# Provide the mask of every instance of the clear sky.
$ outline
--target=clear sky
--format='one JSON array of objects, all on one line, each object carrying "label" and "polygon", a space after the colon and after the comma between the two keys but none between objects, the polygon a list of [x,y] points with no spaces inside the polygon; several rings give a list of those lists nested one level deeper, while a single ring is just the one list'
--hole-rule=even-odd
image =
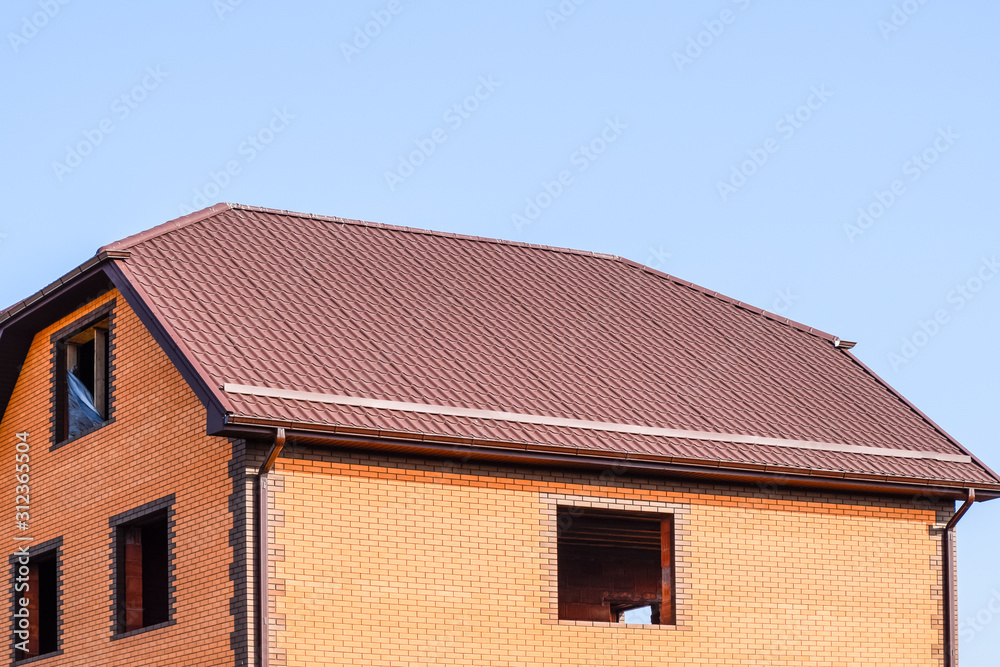
[{"label": "clear sky", "polygon": [[[162,3],[7,0],[0,12],[3,93],[0,173],[5,203],[0,219],[0,305],[9,305],[72,269],[104,244],[216,201],[229,201],[619,254],[858,343],[855,354],[995,469],[1000,469],[1000,447],[995,430],[999,372],[1000,276],[996,194],[1000,165],[998,3],[979,0],[845,0],[839,2],[530,0],[484,3],[377,0],[335,3],[247,0],[179,0]],[[995,666],[1000,640],[1000,592],[1000,502],[975,506],[959,526],[961,658],[965,667]]]}]

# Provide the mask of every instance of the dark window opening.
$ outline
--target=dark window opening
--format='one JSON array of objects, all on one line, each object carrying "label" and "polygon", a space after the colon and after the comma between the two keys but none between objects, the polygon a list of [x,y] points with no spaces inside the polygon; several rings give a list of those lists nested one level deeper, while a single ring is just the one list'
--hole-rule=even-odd
[{"label": "dark window opening", "polygon": [[38,557],[32,557],[28,566],[27,589],[15,593],[16,598],[27,598],[28,619],[27,638],[22,644],[22,638],[18,637],[17,646],[28,649],[17,648],[15,658],[19,660],[37,657],[58,651],[58,576],[56,554],[51,553]]},{"label": "dark window opening", "polygon": [[137,522],[122,525],[118,529],[118,598],[120,625],[118,632],[127,632],[167,622],[169,618],[169,591],[168,522],[166,512],[161,512]]},{"label": "dark window opening", "polygon": [[662,624],[673,624],[675,615],[673,561],[673,521],[671,516],[644,512],[624,512],[575,507],[559,507],[557,514],[558,525],[557,540],[559,619],[570,620]]},{"label": "dark window opening", "polygon": [[108,419],[109,407],[109,355],[108,334],[109,320],[107,318],[59,342],[57,364],[57,397],[58,437],[60,441],[77,437],[99,427]]}]

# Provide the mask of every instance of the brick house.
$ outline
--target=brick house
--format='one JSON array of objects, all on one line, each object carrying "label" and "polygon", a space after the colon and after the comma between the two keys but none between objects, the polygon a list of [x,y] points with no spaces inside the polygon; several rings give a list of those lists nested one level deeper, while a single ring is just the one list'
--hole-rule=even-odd
[{"label": "brick house", "polygon": [[809,665],[956,665],[954,526],[972,503],[1000,496],[1000,478],[857,360],[852,344],[619,257],[227,204],[213,207],[107,246],[88,262],[0,315],[0,441],[7,466],[20,466],[4,493],[2,535],[9,552],[10,662],[45,665]]}]

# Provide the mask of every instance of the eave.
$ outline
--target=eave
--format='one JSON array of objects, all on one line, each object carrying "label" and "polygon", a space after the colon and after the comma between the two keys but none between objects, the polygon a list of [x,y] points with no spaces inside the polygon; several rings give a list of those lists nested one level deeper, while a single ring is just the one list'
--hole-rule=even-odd
[{"label": "eave", "polygon": [[117,289],[167,355],[206,408],[209,431],[214,430],[227,409],[224,399],[204,381],[205,375],[193,359],[156,315],[140,287],[132,279],[124,263],[132,255],[128,250],[102,249],[98,254],[33,295],[0,312],[0,415],[5,413],[31,343],[37,333],[62,317],[82,307],[110,289]]},{"label": "eave", "polygon": [[102,252],[29,297],[0,312],[0,397],[0,415],[5,412],[32,341],[37,332],[69,313],[77,309],[111,289],[113,285],[104,268],[114,261],[127,258],[130,253],[117,251]]},{"label": "eave", "polygon": [[642,474],[751,485],[785,486],[851,493],[904,495],[958,500],[966,498],[969,488],[975,488],[977,500],[984,501],[1000,497],[1000,484],[899,477],[832,470],[796,468],[729,461],[695,459],[665,456],[629,454],[525,443],[493,441],[476,438],[457,438],[426,434],[265,419],[229,414],[214,435],[247,438],[270,438],[278,428],[283,428],[289,441],[303,445],[379,451],[386,453],[560,468],[581,468],[608,470],[615,474]]}]

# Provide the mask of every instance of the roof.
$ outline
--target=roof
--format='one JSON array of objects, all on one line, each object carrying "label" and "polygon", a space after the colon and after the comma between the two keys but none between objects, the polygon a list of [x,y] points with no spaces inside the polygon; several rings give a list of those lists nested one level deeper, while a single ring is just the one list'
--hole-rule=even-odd
[{"label": "roof", "polygon": [[203,399],[217,402],[229,423],[287,425],[309,430],[601,456],[622,459],[684,462],[727,468],[780,470],[790,474],[946,483],[964,487],[1000,485],[998,477],[869,370],[834,337],[620,257],[224,203],[101,248],[129,295],[146,309],[205,388]]}]

